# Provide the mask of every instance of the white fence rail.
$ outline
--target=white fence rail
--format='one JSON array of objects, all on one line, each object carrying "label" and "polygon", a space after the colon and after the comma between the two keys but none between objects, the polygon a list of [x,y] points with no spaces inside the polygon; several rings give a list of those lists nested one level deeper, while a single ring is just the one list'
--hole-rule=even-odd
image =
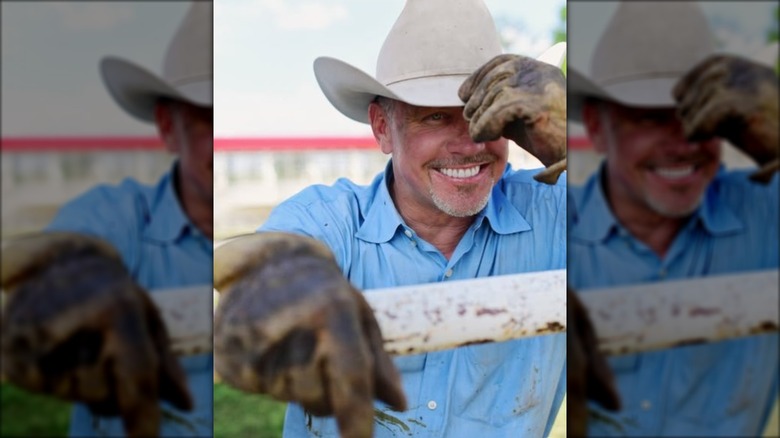
[{"label": "white fence rail", "polygon": [[[477,343],[490,342],[562,332],[566,331],[566,270],[557,270],[366,291],[366,298],[373,309],[383,333],[386,351],[400,355],[434,351]],[[599,336],[600,348],[607,354],[623,354],[667,348],[674,346],[722,340],[778,330],[780,302],[778,270],[748,273],[591,290],[580,295],[591,316]],[[152,298],[160,309],[171,337],[173,350],[180,355],[198,354],[212,350],[212,313],[213,291],[209,285],[153,292]]]}]

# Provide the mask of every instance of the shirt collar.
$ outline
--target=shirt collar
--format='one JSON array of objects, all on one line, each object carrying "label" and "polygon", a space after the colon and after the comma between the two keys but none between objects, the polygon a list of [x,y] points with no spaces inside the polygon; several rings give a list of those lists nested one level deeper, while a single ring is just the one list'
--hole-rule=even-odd
[{"label": "shirt collar", "polygon": [[149,209],[147,213],[147,226],[144,230],[144,237],[163,242],[172,242],[179,238],[187,229],[194,229],[184,211],[177,196],[174,183],[178,168],[178,162],[175,162],[171,171],[165,174],[152,191],[147,192],[147,204]]},{"label": "shirt collar", "polygon": [[702,204],[697,211],[697,215],[701,223],[706,231],[713,235],[721,235],[730,233],[741,230],[744,226],[742,221],[726,203],[718,202],[720,191],[720,176],[725,173],[725,169],[722,165],[714,182],[710,184],[705,194]]},{"label": "shirt collar", "polygon": [[603,187],[602,180],[605,165],[602,164],[595,176],[589,179],[583,189],[581,200],[575,204],[577,209],[573,222],[577,225],[570,227],[569,232],[572,237],[594,242],[604,240],[609,234],[612,229],[617,227],[618,223],[611,210],[607,202]]},{"label": "shirt collar", "polygon": [[[387,165],[383,174],[376,184],[373,202],[369,205],[365,220],[356,234],[357,238],[373,243],[385,243],[393,238],[399,227],[409,228],[404,222],[397,210],[390,195],[388,185],[393,180],[392,159]],[[522,215],[508,200],[502,190],[503,185],[499,183],[494,186],[490,198],[486,207],[478,213],[472,226],[476,228],[480,227],[486,218],[493,231],[499,234],[507,234],[530,230],[531,226]],[[505,174],[511,168],[508,165]]]},{"label": "shirt collar", "polygon": [[494,232],[498,234],[509,234],[527,231],[533,229],[520,212],[507,198],[504,192],[504,186],[503,182],[504,178],[511,170],[511,166],[507,165],[501,181],[493,187],[490,198],[487,205],[477,216],[475,223],[477,228],[481,225],[484,219],[487,219],[489,224]]},{"label": "shirt collar", "polygon": [[[589,241],[604,241],[613,229],[622,229],[609,206],[604,193],[603,178],[606,164],[602,163],[595,177],[589,180],[583,190],[582,200],[577,204],[577,225],[569,230],[570,236]],[[693,219],[699,221],[707,232],[713,235],[727,234],[741,229],[743,224],[727,205],[716,205],[719,188],[719,183],[717,179],[708,186],[701,204],[693,214]]]}]

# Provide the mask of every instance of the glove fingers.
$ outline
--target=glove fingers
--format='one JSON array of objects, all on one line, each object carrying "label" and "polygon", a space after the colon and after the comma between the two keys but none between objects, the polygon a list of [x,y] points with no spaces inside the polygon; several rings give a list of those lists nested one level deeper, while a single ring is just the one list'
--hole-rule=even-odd
[{"label": "glove fingers", "polygon": [[495,140],[501,137],[504,127],[508,125],[513,121],[522,119],[524,109],[507,99],[504,101],[491,102],[490,106],[483,106],[470,122],[469,133],[475,142],[482,142]]},{"label": "glove fingers", "polygon": [[682,77],[673,88],[672,93],[675,99],[679,102],[682,99],[683,95],[688,93],[690,88],[696,84],[699,80],[699,77],[713,66],[721,63],[723,58],[722,56],[714,56],[700,63]]},{"label": "glove fingers", "polygon": [[[517,55],[503,54],[495,57],[470,75],[459,88],[458,95],[463,102],[467,102],[472,99],[474,92],[483,87],[479,87],[483,80],[484,76],[491,72],[491,70],[497,66],[515,58]],[[474,100],[478,101],[482,99],[477,97]]]},{"label": "glove fingers", "polygon": [[318,415],[324,415],[330,412],[331,408],[323,392],[323,383],[320,375],[317,351],[319,347],[316,334],[308,329],[295,329],[280,342],[272,346],[265,354],[257,356],[254,366],[260,376],[261,386],[272,396],[283,400],[296,401],[307,409]]},{"label": "glove fingers", "polygon": [[323,362],[322,367],[323,379],[326,383],[327,396],[333,409],[333,414],[336,419],[342,438],[367,438],[372,436],[374,411],[373,402],[373,378],[372,361],[367,355],[367,345],[363,342],[362,351],[357,354],[352,349],[335,346],[331,349],[334,353],[330,355]]},{"label": "glove fingers", "polygon": [[96,402],[104,403],[109,395],[101,356],[106,328],[101,326],[101,321],[88,316],[82,307],[71,308],[61,315],[48,318],[40,314],[41,306],[36,301],[38,291],[43,293],[46,285],[36,279],[26,283],[21,294],[11,296],[3,318],[2,339],[3,371],[10,382],[31,391],[41,392],[73,401]]},{"label": "glove fingers", "polygon": [[478,82],[470,97],[466,102],[464,109],[464,116],[467,120],[471,120],[479,110],[491,104],[495,97],[505,86],[511,79],[514,74],[513,62],[505,62],[501,64],[497,64],[490,70],[486,70],[481,74]]},{"label": "glove fingers", "polygon": [[710,95],[701,95],[697,101],[691,104],[695,109],[688,112],[685,118],[682,119],[684,134],[687,139],[691,141],[701,141],[711,138],[716,135],[716,131],[720,122],[725,119],[731,110],[716,100]]},{"label": "glove fingers", "polygon": [[161,412],[158,399],[159,393],[159,361],[155,353],[153,345],[147,341],[149,335],[141,316],[140,306],[135,303],[126,303],[114,315],[115,332],[106,337],[107,350],[114,373],[112,379],[117,403],[126,433],[130,436],[155,436],[159,434]]},{"label": "glove fingers", "polygon": [[688,89],[684,90],[679,99],[678,114],[684,124],[686,137],[699,139],[708,138],[714,135],[716,126],[724,116],[721,112],[728,111],[731,105],[723,105],[722,96],[716,86],[725,79],[727,72],[721,64],[712,64],[705,70],[701,70],[701,75],[697,81],[690,84]]},{"label": "glove fingers", "polygon": [[359,302],[362,324],[374,362],[374,386],[377,398],[387,404],[396,411],[403,411],[407,409],[406,399],[401,382],[400,375],[389,355],[385,352],[380,328],[373,315],[371,308],[361,294]]},{"label": "glove fingers", "polygon": [[170,346],[170,340],[167,330],[158,310],[145,291],[137,289],[146,317],[148,333],[152,335],[152,341],[160,364],[159,381],[160,398],[168,401],[178,409],[190,411],[193,407],[193,400],[188,387],[186,377],[178,359],[172,352]]}]

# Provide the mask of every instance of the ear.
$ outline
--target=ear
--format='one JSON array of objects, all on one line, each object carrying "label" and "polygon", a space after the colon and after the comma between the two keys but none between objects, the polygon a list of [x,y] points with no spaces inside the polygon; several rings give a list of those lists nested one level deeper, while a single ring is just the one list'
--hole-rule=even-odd
[{"label": "ear", "polygon": [[381,151],[386,154],[392,154],[392,131],[389,118],[382,107],[377,102],[370,102],[368,110],[370,124],[375,138],[380,147]]},{"label": "ear", "polygon": [[159,135],[167,150],[172,153],[179,153],[178,146],[179,142],[175,141],[175,133],[174,112],[175,110],[172,103],[162,100],[158,100],[155,105],[155,120]]},{"label": "ear", "polygon": [[590,100],[584,102],[582,110],[583,110],[582,118],[584,126],[587,132],[593,146],[596,151],[602,153],[606,153],[606,137],[604,131],[604,122],[602,119],[603,113],[599,107],[602,104]]}]

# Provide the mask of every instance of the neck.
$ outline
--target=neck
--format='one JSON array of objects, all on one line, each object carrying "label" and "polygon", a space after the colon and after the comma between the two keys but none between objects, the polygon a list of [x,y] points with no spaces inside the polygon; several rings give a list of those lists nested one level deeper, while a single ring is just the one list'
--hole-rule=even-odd
[{"label": "neck", "polygon": [[391,189],[391,194],[397,209],[406,224],[421,238],[430,243],[435,247],[449,260],[458,244],[474,220],[474,217],[455,217],[439,211],[433,215],[429,209],[424,209],[408,203],[398,202]]},{"label": "neck", "polygon": [[633,237],[647,245],[653,252],[661,258],[665,256],[674,239],[690,217],[669,217],[647,209],[637,209],[630,205],[612,201],[613,197],[607,190],[610,207],[618,222],[626,228]]},{"label": "neck", "polygon": [[681,219],[663,218],[659,216],[651,218],[627,215],[621,215],[615,210],[615,214],[618,220],[634,237],[645,244],[657,255],[661,258],[665,256],[673,241],[687,219]]},{"label": "neck", "polygon": [[180,203],[186,215],[196,228],[208,238],[213,240],[213,203],[193,190],[188,188],[186,184],[183,184],[182,178],[178,170],[175,174],[175,183],[176,193]]}]

